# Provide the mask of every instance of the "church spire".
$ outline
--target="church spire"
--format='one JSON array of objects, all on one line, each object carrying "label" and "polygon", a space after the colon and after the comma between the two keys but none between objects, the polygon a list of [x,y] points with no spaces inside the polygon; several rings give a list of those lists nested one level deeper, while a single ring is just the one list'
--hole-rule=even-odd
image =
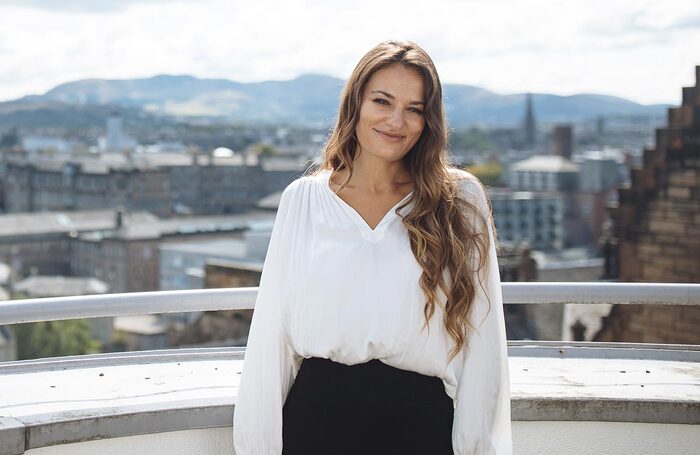
[{"label": "church spire", "polygon": [[524,146],[526,149],[533,150],[536,145],[536,129],[535,120],[532,102],[532,96],[529,92],[526,96],[526,110],[525,117],[523,123],[524,142]]}]

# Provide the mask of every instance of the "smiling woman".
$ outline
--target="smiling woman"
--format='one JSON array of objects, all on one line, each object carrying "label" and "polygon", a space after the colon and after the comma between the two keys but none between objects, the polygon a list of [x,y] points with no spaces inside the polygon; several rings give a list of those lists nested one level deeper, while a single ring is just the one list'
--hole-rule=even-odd
[{"label": "smiling woman", "polygon": [[423,77],[418,71],[398,64],[393,64],[376,71],[368,81],[363,98],[356,130],[358,141],[365,148],[361,152],[375,154],[389,160],[395,160],[406,155],[418,140],[424,128],[425,123],[422,110],[416,107],[424,105],[423,99],[424,87]]},{"label": "smiling woman", "polygon": [[446,158],[446,127],[441,85],[433,62],[423,49],[411,42],[387,41],[376,46],[360,60],[343,90],[337,123],[324,149],[318,169],[292,182],[283,192],[261,278],[234,413],[234,445],[237,455],[258,454],[511,454],[511,435],[508,361],[493,220],[484,188],[473,175],[449,165]]}]

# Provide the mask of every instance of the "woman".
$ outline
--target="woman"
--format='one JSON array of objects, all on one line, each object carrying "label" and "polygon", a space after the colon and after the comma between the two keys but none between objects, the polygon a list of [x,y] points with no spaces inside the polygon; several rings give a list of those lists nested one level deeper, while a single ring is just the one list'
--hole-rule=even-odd
[{"label": "woman", "polygon": [[440,81],[431,58],[415,43],[388,41],[378,44],[361,59],[343,90],[337,123],[326,145],[317,171],[293,181],[282,193],[258,292],[233,419],[234,447],[237,455],[268,454],[511,454],[510,402],[507,352],[494,227],[486,194],[478,179],[447,164],[445,119]]}]

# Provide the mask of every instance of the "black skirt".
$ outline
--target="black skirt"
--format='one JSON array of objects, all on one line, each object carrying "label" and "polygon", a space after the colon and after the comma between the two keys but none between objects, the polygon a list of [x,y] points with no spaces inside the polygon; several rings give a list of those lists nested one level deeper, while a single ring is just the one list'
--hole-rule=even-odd
[{"label": "black skirt", "polygon": [[454,411],[452,399],[446,394],[442,379],[392,367],[376,359],[360,364],[350,366],[320,358],[303,359],[300,369],[283,408],[283,455],[404,454],[453,455],[451,435]]}]

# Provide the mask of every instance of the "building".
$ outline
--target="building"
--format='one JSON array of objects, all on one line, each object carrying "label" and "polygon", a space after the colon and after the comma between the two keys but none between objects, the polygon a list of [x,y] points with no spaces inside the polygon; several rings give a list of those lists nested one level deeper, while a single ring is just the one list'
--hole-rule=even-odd
[{"label": "building", "polygon": [[127,292],[159,289],[159,246],[165,242],[198,241],[216,239],[240,239],[245,231],[252,230],[247,236],[249,243],[248,252],[258,255],[265,250],[269,236],[264,229],[271,229],[274,213],[260,210],[244,215],[230,215],[183,217],[161,219],[147,212],[131,212],[120,210],[101,210],[97,211],[48,212],[0,215],[0,262],[7,264],[19,278],[35,274],[92,277],[106,282],[112,292]]},{"label": "building", "polygon": [[578,190],[588,192],[603,192],[616,188],[628,180],[629,167],[624,163],[617,160],[610,156],[606,156],[602,151],[588,151],[579,156],[578,166],[579,167]]},{"label": "building", "polygon": [[[651,282],[700,283],[700,66],[696,66],[696,86],[682,88],[682,106],[669,109],[667,127],[657,129],[655,145],[644,150],[642,166],[632,169],[630,187],[618,189],[618,205],[610,208],[614,227],[612,235],[605,242],[608,266],[611,275],[623,282]],[[596,341],[625,341],[629,342],[697,344],[700,339],[700,306],[665,306],[615,305],[595,337]]]},{"label": "building", "polygon": [[199,241],[221,239],[240,239],[246,230],[263,226],[271,226],[273,217],[269,214],[227,215],[160,219],[155,222],[145,222],[133,221],[128,214],[120,215],[117,211],[117,220],[113,228],[80,233],[71,241],[71,269],[74,275],[83,276],[93,276],[107,282],[114,292],[126,292],[160,290],[160,247],[170,242]]},{"label": "building", "polygon": [[214,214],[243,213],[252,208],[258,199],[283,188],[304,169],[306,161],[300,156],[261,157],[242,155],[222,156],[175,153],[142,153],[125,152],[90,155],[42,155],[30,156],[25,152],[5,157],[4,170],[4,205],[7,213],[70,210],[92,210],[122,206],[132,211],[145,210],[160,216],[170,216],[180,214]]},{"label": "building", "polygon": [[529,191],[573,191],[577,188],[578,180],[579,166],[568,159],[564,157],[555,155],[536,155],[526,159],[516,162],[510,167],[508,179],[508,185],[512,190]]},{"label": "building", "polygon": [[109,157],[88,157],[72,158],[68,156],[29,160],[26,156],[6,163],[5,207],[7,213],[74,210],[94,210],[120,206],[126,207],[132,210],[146,210],[156,214],[165,215],[172,214],[169,176],[166,172],[129,162],[127,157],[119,155]]},{"label": "building", "polygon": [[[276,192],[260,200],[257,205],[259,213],[271,215],[262,221],[250,223],[250,229],[242,233],[241,238],[199,242],[174,242],[165,244],[160,248],[161,264],[161,286],[163,290],[176,289],[255,287],[259,285],[261,274],[271,235],[275,214],[279,206],[281,192]],[[245,344],[252,319],[252,310],[232,311],[176,313],[163,315],[163,319],[171,326],[172,344],[176,346],[237,346]]]},{"label": "building", "polygon": [[109,292],[109,287],[103,282],[93,278],[75,277],[53,276],[43,276],[33,275],[22,280],[13,285],[13,292],[25,298],[36,298],[68,296],[102,294]]},{"label": "building", "polygon": [[[160,290],[197,289],[205,289],[205,267],[211,260],[239,261],[261,269],[264,256],[257,254],[249,256],[246,232],[242,234],[242,238],[236,239],[224,239],[194,242],[166,242],[159,247],[160,263]],[[269,241],[271,226],[266,231]]]},{"label": "building", "polygon": [[[565,303],[561,304],[527,305],[532,323],[538,329],[539,339],[545,340],[590,341],[601,325],[601,317],[607,315],[611,304],[598,304],[594,305]],[[603,267],[604,259],[600,257],[591,257],[591,253],[588,248],[572,248],[556,252],[544,252],[538,251],[531,253],[537,264],[537,273],[538,281],[545,282],[558,282],[581,283],[600,282],[603,276]],[[581,324],[585,324],[581,329],[575,329]]]},{"label": "building", "polygon": [[607,216],[607,206],[616,201],[618,187],[627,181],[628,167],[620,153],[610,150],[604,151],[586,151],[576,156],[576,161],[572,161],[565,157],[556,155],[537,155],[515,163],[511,167],[509,174],[509,185],[511,189],[538,192],[558,192],[563,200],[563,226],[562,247],[572,247],[596,244],[601,236],[603,224]]},{"label": "building", "polygon": [[565,125],[559,125],[555,126],[552,135],[552,152],[555,156],[559,156],[568,160],[571,160],[573,149],[573,129],[572,125],[567,124]]},{"label": "building", "polygon": [[617,187],[628,185],[629,179],[629,167],[621,151],[613,149],[606,150],[593,150],[585,151],[577,155],[573,160],[579,165],[578,189],[568,197],[572,214],[576,222],[568,225],[568,238],[571,245],[593,245],[597,244],[602,234],[602,228],[607,218],[607,207],[617,202]]},{"label": "building", "polygon": [[560,193],[554,192],[515,191],[490,189],[489,193],[499,240],[503,240],[516,243],[526,241],[535,249],[551,250],[562,248],[564,239],[563,225],[564,207],[564,199]]},{"label": "building", "polygon": [[146,314],[142,315],[137,315],[119,316],[114,318],[114,333],[113,348],[122,351],[132,351],[162,349],[168,347],[168,327],[159,315]]},{"label": "building", "polygon": [[72,144],[68,141],[60,137],[39,135],[29,135],[22,137],[21,142],[22,148],[30,153],[34,153],[44,151],[53,151],[57,153],[68,153],[75,144]]},{"label": "building", "polygon": [[[245,346],[252,321],[253,311],[248,309],[232,311],[215,311],[198,313],[198,317],[174,336],[173,345],[180,347]],[[212,259],[207,261],[205,268],[205,288],[222,288],[255,287],[259,285],[262,269],[262,262],[257,264],[241,261]]]},{"label": "building", "polygon": [[100,149],[111,152],[119,152],[128,150],[132,150],[137,146],[137,142],[123,131],[123,119],[117,114],[112,114],[107,120],[106,136],[100,140]]},{"label": "building", "polygon": [[[6,263],[19,278],[33,274],[72,276],[71,269],[72,242],[80,233],[113,229],[117,221],[116,211],[111,210],[95,210],[97,211],[45,212],[0,215],[0,262]],[[155,223],[158,219],[147,212],[136,212],[129,215],[133,223]]]}]

